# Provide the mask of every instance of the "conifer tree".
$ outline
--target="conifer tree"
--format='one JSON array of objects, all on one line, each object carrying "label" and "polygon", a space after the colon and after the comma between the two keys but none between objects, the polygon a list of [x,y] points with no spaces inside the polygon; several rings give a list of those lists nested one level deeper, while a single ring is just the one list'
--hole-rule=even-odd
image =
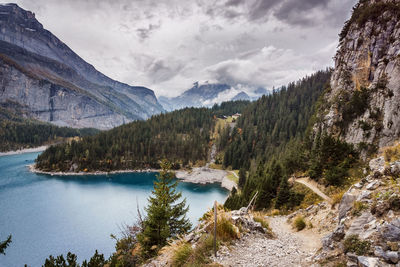
[{"label": "conifer tree", "polygon": [[154,188],[151,195],[148,200],[150,205],[146,208],[147,216],[143,223],[144,223],[144,227],[143,232],[138,235],[138,240],[142,248],[142,251],[145,257],[149,257],[155,255],[156,252],[166,244],[168,239],[187,232],[191,227],[189,220],[185,217],[188,210],[188,206],[186,206],[186,199],[179,201],[182,195],[181,192],[177,192],[176,188],[178,184],[177,181],[173,181],[174,177],[174,173],[170,171],[171,164],[164,161],[161,164],[162,170],[158,176],[154,184]]},{"label": "conifer tree", "polygon": [[275,204],[275,208],[277,208],[278,209],[287,204],[290,198],[290,194],[291,194],[287,178],[286,176],[282,177],[277,196]]},{"label": "conifer tree", "polygon": [[0,254],[4,254],[5,256],[5,250],[9,245],[11,242],[11,238],[12,238],[10,234],[7,239],[5,241],[1,242],[0,243]]},{"label": "conifer tree", "polygon": [[246,180],[246,170],[243,168],[242,167],[239,171],[239,179],[238,184],[239,188],[243,188],[244,184],[245,186]]}]

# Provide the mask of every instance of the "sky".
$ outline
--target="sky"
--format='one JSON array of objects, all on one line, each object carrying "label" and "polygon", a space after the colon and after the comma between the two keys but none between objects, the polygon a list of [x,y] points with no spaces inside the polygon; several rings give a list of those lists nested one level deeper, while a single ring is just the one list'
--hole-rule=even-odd
[{"label": "sky", "polygon": [[157,96],[175,96],[192,87],[194,82],[227,83],[237,88],[249,91],[262,87],[270,90],[299,79],[316,71],[333,65],[333,59],[338,43],[338,34],[357,0],[151,0],[15,0],[18,5],[35,13],[37,19],[48,29],[79,55],[101,72],[114,79],[133,85],[142,85],[154,90]]}]

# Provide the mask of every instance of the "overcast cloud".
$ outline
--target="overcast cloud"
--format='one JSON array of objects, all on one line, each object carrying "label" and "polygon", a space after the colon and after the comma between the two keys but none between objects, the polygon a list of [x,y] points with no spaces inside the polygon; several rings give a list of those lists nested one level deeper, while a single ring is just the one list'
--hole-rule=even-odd
[{"label": "overcast cloud", "polygon": [[299,79],[317,70],[333,65],[332,58],[335,52],[339,33],[345,20],[350,16],[351,8],[357,0],[197,0],[193,1],[175,0],[16,0],[18,5],[35,13],[38,20],[49,30],[100,71],[114,79],[133,85],[143,85],[154,90],[157,95],[174,96],[189,88],[196,81],[225,82],[237,88],[241,87],[252,88],[263,87],[269,90]]}]

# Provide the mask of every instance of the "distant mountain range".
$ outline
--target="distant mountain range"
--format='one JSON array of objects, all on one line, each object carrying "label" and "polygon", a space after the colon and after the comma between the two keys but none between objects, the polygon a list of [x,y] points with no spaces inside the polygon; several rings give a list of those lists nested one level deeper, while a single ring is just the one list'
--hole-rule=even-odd
[{"label": "distant mountain range", "polygon": [[187,107],[209,107],[221,102],[226,101],[247,100],[252,101],[257,99],[263,95],[269,92],[263,88],[259,88],[253,92],[251,97],[248,93],[243,91],[239,91],[233,87],[227,84],[209,83],[207,82],[203,84],[197,82],[193,84],[193,87],[186,91],[182,94],[176,97],[172,97],[170,98],[162,96],[158,98],[160,102],[163,106],[165,110],[170,111]]},{"label": "distant mountain range", "polygon": [[93,127],[101,129],[108,129],[134,120],[145,119],[164,110],[157,100],[153,91],[147,88],[138,86],[132,86],[113,80],[100,72],[80,57],[65,44],[50,32],[43,28],[42,24],[36,20],[34,13],[25,10],[14,4],[0,5],[0,106],[13,106],[17,105],[24,110],[27,116],[40,120],[63,126],[82,127]]}]

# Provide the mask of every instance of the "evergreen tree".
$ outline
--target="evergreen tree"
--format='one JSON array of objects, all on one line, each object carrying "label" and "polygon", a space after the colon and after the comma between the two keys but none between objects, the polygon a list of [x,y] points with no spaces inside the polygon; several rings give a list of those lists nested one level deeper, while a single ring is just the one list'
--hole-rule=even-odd
[{"label": "evergreen tree", "polygon": [[1,242],[0,243],[0,254],[6,255],[5,254],[5,250],[9,245],[11,243],[11,239],[12,237],[10,234],[7,239],[5,241]]},{"label": "evergreen tree", "polygon": [[138,235],[138,240],[142,248],[143,253],[145,257],[149,257],[155,255],[155,253],[167,243],[167,239],[187,232],[191,227],[190,221],[185,217],[188,210],[186,206],[186,199],[180,202],[178,201],[181,197],[181,192],[176,192],[177,181],[173,181],[174,177],[174,173],[170,172],[171,164],[164,161],[161,164],[162,170],[158,176],[157,180],[154,184],[154,189],[152,192],[152,196],[149,197],[149,206],[146,208],[147,216],[144,222],[144,227],[143,232]]},{"label": "evergreen tree", "polygon": [[277,196],[275,204],[275,208],[279,209],[280,208],[283,206],[288,204],[290,198],[290,194],[291,194],[287,178],[286,176],[282,177],[281,182],[279,187]]},{"label": "evergreen tree", "polygon": [[246,180],[246,170],[243,168],[242,167],[239,171],[239,179],[238,184],[239,188],[243,188],[244,184],[245,186]]}]

